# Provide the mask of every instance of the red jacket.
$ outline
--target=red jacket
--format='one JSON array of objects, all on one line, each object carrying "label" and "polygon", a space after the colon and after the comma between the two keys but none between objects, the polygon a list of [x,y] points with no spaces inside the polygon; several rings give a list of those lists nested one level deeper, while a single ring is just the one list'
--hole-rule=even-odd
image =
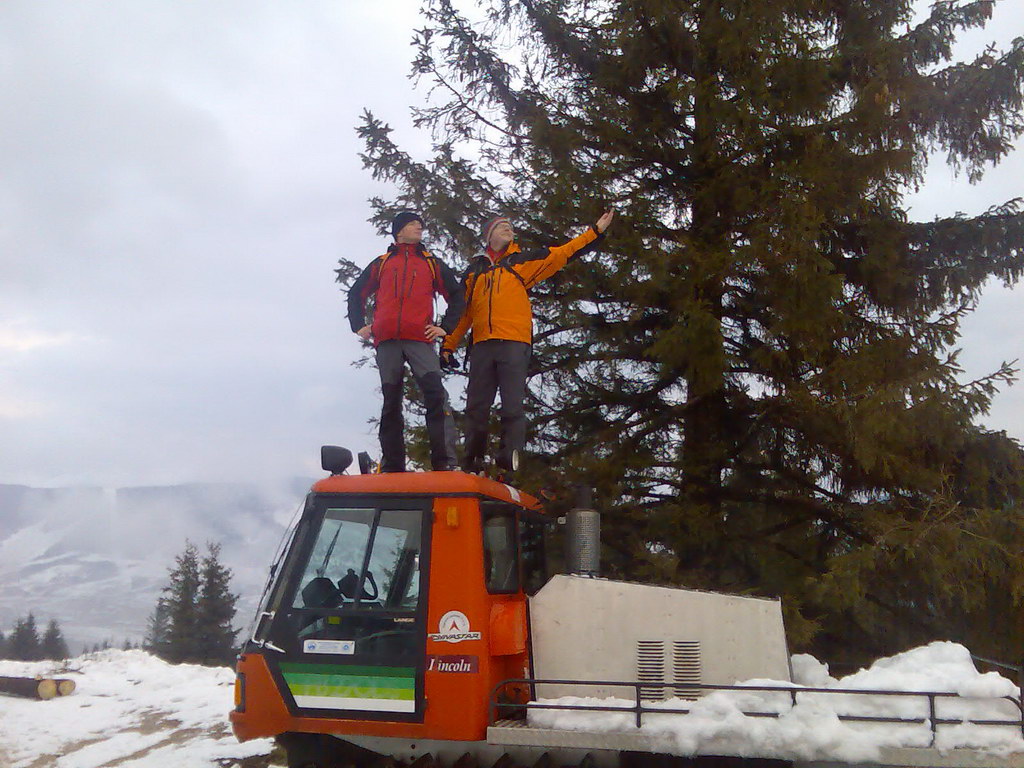
[{"label": "red jacket", "polygon": [[375,299],[372,327],[372,335],[375,346],[384,340],[401,339],[427,342],[425,326],[434,323],[434,297],[439,294],[447,301],[447,309],[439,325],[448,333],[454,330],[464,309],[465,299],[458,279],[449,267],[426,251],[421,244],[395,244],[368,266],[350,288],[348,296],[348,316],[352,330],[356,332],[365,325],[366,303],[371,297]]}]

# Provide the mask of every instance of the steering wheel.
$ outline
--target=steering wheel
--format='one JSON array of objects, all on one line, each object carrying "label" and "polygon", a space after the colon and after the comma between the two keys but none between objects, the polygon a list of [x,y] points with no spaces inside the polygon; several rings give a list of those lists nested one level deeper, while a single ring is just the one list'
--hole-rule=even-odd
[{"label": "steering wheel", "polygon": [[[338,583],[338,589],[344,597],[354,600],[358,586],[359,578],[354,569],[348,568],[345,576],[340,579]],[[380,594],[374,578],[372,572],[366,571],[366,579],[374,590],[371,595],[364,586],[359,600],[376,600]]]}]

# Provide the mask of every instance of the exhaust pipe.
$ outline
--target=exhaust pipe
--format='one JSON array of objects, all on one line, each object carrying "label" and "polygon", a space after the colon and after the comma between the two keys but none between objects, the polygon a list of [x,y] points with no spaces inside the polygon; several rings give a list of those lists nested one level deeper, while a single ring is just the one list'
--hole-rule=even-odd
[{"label": "exhaust pipe", "polygon": [[600,514],[592,508],[591,489],[579,484],[576,488],[576,505],[567,515],[567,572],[573,574],[594,577],[599,576],[600,546]]}]

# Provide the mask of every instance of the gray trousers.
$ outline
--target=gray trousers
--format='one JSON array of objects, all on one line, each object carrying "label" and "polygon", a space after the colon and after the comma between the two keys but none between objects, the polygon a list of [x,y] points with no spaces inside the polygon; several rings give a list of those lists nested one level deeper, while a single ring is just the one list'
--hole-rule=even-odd
[{"label": "gray trousers", "polygon": [[501,400],[500,416],[501,426],[501,438],[495,462],[503,469],[511,469],[512,450],[522,450],[526,436],[525,400],[527,371],[531,354],[531,346],[525,342],[492,339],[472,344],[469,355],[469,380],[466,391],[465,432],[466,465],[472,467],[480,462],[486,452],[489,415],[496,394],[500,390]]},{"label": "gray trousers", "polygon": [[404,434],[403,399],[404,366],[407,361],[423,396],[426,412],[426,424],[430,447],[430,460],[433,469],[449,469],[456,465],[456,431],[447,393],[442,383],[439,357],[433,345],[426,342],[407,340],[386,340],[376,347],[376,360],[381,382],[383,401],[379,430],[382,457],[381,462],[382,471],[391,472],[404,471],[406,458]]}]

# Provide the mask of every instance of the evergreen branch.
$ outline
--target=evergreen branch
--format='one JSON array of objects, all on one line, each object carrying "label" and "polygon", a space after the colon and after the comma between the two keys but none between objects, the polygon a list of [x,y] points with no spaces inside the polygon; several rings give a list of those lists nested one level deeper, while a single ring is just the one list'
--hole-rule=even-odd
[{"label": "evergreen branch", "polygon": [[[480,110],[474,107],[470,103],[443,75],[432,62],[427,70],[439,84],[455,97],[458,108],[467,113],[475,120],[500,133],[518,142],[523,140],[523,137],[505,128],[484,116]],[[428,122],[434,122],[438,113],[432,110],[413,110],[419,117],[413,122],[418,126]]]}]

